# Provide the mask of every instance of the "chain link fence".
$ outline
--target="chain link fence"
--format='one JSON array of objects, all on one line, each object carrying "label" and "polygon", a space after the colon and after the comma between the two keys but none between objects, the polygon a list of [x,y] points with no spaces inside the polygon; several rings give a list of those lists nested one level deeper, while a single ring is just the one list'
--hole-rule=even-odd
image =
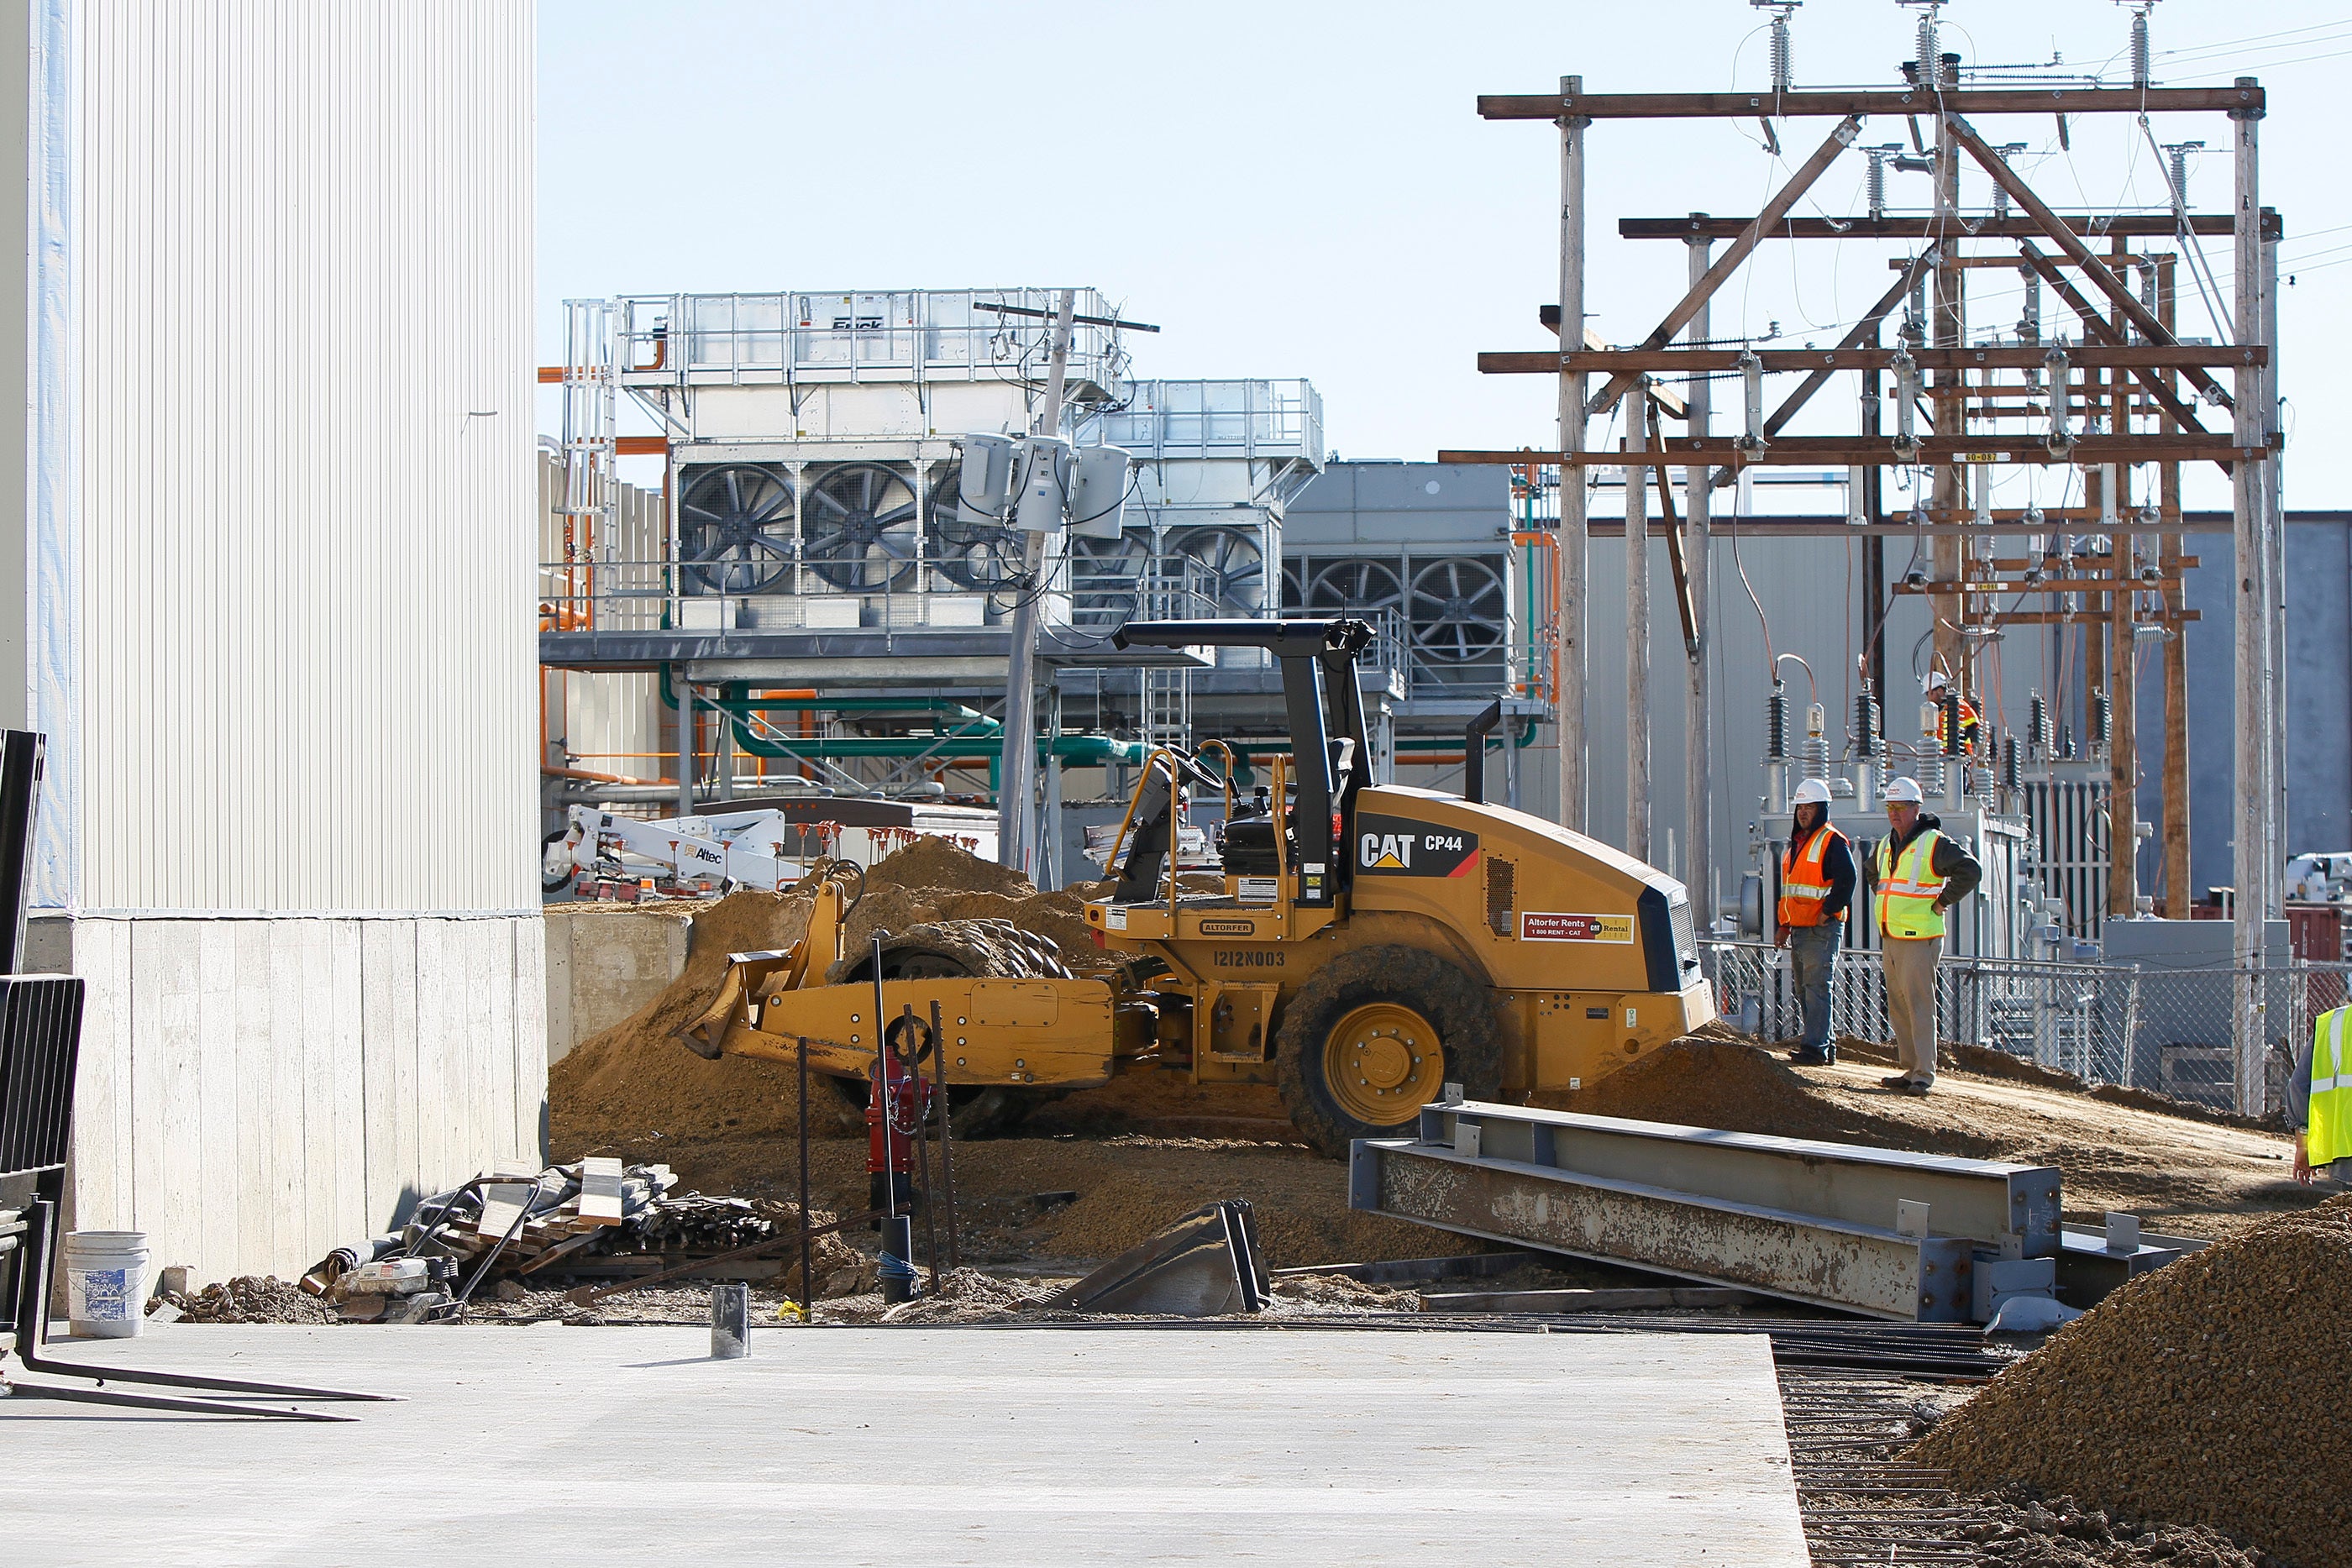
[{"label": "chain link fence", "polygon": [[[2257,1009],[2264,1066],[2263,1109],[2278,1110],[2295,1061],[2320,1014],[2352,1001],[2352,966],[2305,962],[2246,969],[2175,969],[2022,959],[1947,957],[1937,975],[1938,1036],[1942,1040],[1991,1048],[2093,1082],[2147,1089],[2221,1110],[2243,1111],[2231,1022],[2241,1005]],[[1726,1021],[1766,1040],[1790,1040],[1801,1031],[1801,1009],[1787,954],[1763,942],[1717,942],[1702,945],[1704,961]],[[1872,1040],[1890,1040],[1880,954],[1842,950],[1833,966],[1832,1031]]]}]

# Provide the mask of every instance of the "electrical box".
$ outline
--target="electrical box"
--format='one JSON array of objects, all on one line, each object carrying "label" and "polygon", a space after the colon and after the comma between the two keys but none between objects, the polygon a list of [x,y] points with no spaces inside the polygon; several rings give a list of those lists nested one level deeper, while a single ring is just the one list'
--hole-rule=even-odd
[{"label": "electrical box", "polygon": [[1108,444],[1078,448],[1073,460],[1069,498],[1070,530],[1078,537],[1101,539],[1118,538],[1121,532],[1131,455],[1122,448]]},{"label": "electrical box", "polygon": [[1057,532],[1063,526],[1069,487],[1073,451],[1070,443],[1055,437],[1026,436],[1020,442],[1019,492],[1015,504],[1014,525],[1023,531],[1037,533]]},{"label": "electrical box", "polygon": [[961,524],[992,525],[1002,521],[1010,500],[1017,443],[1010,436],[976,432],[962,438],[963,457],[954,514]]}]

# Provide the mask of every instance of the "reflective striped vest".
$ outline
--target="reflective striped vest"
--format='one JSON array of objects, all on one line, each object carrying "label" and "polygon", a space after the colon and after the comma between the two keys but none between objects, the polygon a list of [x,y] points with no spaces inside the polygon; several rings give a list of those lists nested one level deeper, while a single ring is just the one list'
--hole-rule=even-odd
[{"label": "reflective striped vest", "polygon": [[2347,1050],[2347,1021],[2352,1009],[2337,1009],[2322,1015],[2316,1022],[2312,1061],[2308,1128],[2305,1136],[2305,1157],[2315,1168],[2352,1155],[2352,1052]]},{"label": "reflective striped vest", "polygon": [[1933,851],[1941,839],[1940,831],[1931,828],[1917,834],[1898,856],[1893,854],[1893,835],[1881,839],[1877,846],[1875,910],[1879,931],[1897,939],[1927,939],[1944,935],[1945,917],[1935,903],[1946,886],[1946,880],[1933,872]]},{"label": "reflective striped vest", "polygon": [[[1811,927],[1824,923],[1822,905],[1832,891],[1822,862],[1832,839],[1842,840],[1843,835],[1824,822],[1806,841],[1801,852],[1784,851],[1781,890],[1778,906],[1778,922],[1790,927]],[[1843,909],[1834,918],[1841,921],[1846,917]]]}]

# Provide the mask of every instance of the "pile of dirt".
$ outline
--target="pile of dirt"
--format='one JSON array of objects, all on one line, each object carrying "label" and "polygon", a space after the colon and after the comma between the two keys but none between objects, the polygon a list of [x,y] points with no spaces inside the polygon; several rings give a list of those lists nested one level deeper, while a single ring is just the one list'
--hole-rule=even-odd
[{"label": "pile of dirt", "polygon": [[1812,1084],[1783,1062],[1751,1044],[1703,1033],[1678,1040],[1580,1089],[1543,1092],[1533,1102],[1549,1109],[1736,1131],[1769,1132],[1781,1135],[1835,1139],[1855,1131],[1854,1116],[1824,1102]]},{"label": "pile of dirt", "polygon": [[[551,1137],[566,1158],[632,1146],[639,1155],[663,1158],[643,1146],[652,1134],[664,1139],[769,1136],[797,1134],[796,1069],[791,1064],[732,1056],[714,1061],[698,1057],[677,1040],[677,1031],[698,1018],[717,997],[731,952],[784,949],[805,935],[811,903],[806,894],[746,891],[730,894],[694,915],[686,965],[679,977],[629,1018],[592,1038],[555,1064],[550,1073]],[[1054,944],[1065,963],[1079,973],[1100,972],[1109,962],[1094,942],[1078,898],[1067,893],[1041,894],[1016,871],[982,861],[943,839],[924,837],[873,866],[848,923],[849,951],[861,952],[877,929],[893,933],[937,920],[1003,920]],[[863,1124],[829,1092],[811,1094],[812,1132],[822,1138],[859,1135]]]},{"label": "pile of dirt", "polygon": [[216,1283],[193,1293],[163,1292],[156,1301],[177,1310],[183,1322],[207,1323],[320,1324],[337,1321],[322,1301],[302,1291],[296,1284],[274,1277],[247,1275]]},{"label": "pile of dirt", "polygon": [[[593,1037],[551,1067],[549,1078],[551,1142],[565,1160],[626,1148],[660,1161],[659,1140],[719,1135],[754,1137],[796,1134],[800,1113],[794,1065],[738,1056],[706,1061],[677,1040],[677,1030],[699,1017],[717,996],[731,952],[786,948],[804,933],[809,911],[806,896],[740,890],[695,915],[686,965],[679,977],[629,1018]],[[835,1094],[811,1093],[812,1132],[820,1136],[844,1136],[857,1129],[856,1120]]]},{"label": "pile of dirt", "polygon": [[2253,1540],[2303,1568],[2352,1566],[2352,1411],[2342,1398],[2342,1368],[2352,1355],[2352,1324],[2343,1308],[2352,1278],[2352,1196],[2304,1214],[2274,1219],[2132,1282],[1997,1379],[1910,1450],[1913,1462],[1947,1469],[1969,1485],[2024,1484],[2084,1500],[2120,1516],[2210,1525]]},{"label": "pile of dirt", "polygon": [[1952,1537],[1976,1545],[1979,1562],[2011,1568],[2286,1568],[2277,1559],[2211,1526],[2176,1524],[2137,1520],[2084,1505],[2067,1496],[2047,1497],[2027,1487],[1965,1499],[1965,1519],[1944,1527]]},{"label": "pile of dirt", "polygon": [[868,889],[893,886],[930,894],[984,893],[1013,896],[1035,893],[1034,884],[1016,870],[982,860],[944,838],[923,836],[877,862],[866,874]]}]

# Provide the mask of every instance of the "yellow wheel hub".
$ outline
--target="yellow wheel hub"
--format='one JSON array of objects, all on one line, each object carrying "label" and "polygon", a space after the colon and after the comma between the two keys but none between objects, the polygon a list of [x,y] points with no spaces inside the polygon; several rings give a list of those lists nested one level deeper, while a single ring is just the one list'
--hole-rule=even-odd
[{"label": "yellow wheel hub", "polygon": [[1444,1057],[1436,1030],[1413,1009],[1393,1003],[1371,1003],[1350,1011],[1339,1022],[1326,1043],[1324,1078],[1336,1105],[1358,1121],[1384,1127],[1410,1122],[1420,1107],[1438,1098],[1442,1086]]}]

